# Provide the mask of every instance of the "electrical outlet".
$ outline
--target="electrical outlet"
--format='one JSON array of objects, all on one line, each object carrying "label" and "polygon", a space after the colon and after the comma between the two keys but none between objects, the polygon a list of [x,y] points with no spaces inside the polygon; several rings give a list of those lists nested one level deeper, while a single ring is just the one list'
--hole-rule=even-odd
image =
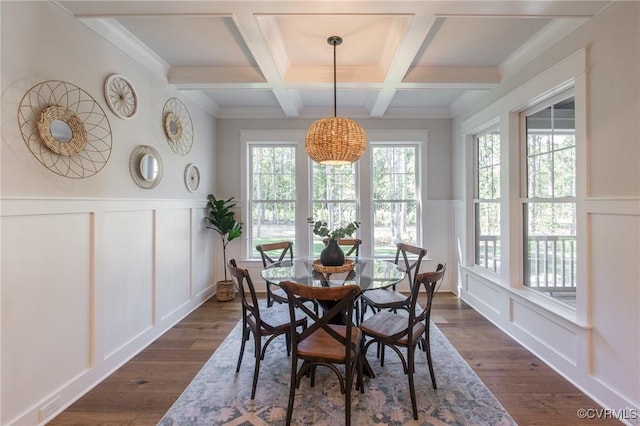
[{"label": "electrical outlet", "polygon": [[40,408],[39,413],[39,420],[42,421],[48,418],[60,408],[60,396],[57,396],[52,400],[45,405]]}]

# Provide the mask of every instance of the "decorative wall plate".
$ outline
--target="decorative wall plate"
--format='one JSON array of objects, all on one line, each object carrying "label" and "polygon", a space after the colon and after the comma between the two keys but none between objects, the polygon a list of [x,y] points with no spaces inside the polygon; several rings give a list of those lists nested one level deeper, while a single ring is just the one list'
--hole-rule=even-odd
[{"label": "decorative wall plate", "polygon": [[44,167],[61,176],[77,179],[89,177],[99,172],[107,163],[111,155],[112,139],[110,125],[104,111],[93,97],[79,87],[65,81],[49,80],[37,84],[27,91],[21,100],[18,109],[18,124],[24,141],[28,149]]},{"label": "decorative wall plate", "polygon": [[177,98],[171,98],[166,101],[163,110],[163,125],[169,146],[176,154],[184,156],[190,152],[193,141],[193,126],[191,118],[187,108],[185,104]]},{"label": "decorative wall plate", "polygon": [[130,119],[137,113],[138,107],[138,98],[135,90],[133,86],[126,78],[119,74],[111,74],[105,79],[104,88],[104,96],[109,107],[116,116],[123,119]]},{"label": "decorative wall plate", "polygon": [[198,189],[200,182],[200,175],[199,168],[194,164],[188,164],[185,169],[185,183],[187,187],[190,192],[194,192]]},{"label": "decorative wall plate", "polygon": [[129,163],[131,175],[135,183],[142,188],[149,189],[156,187],[162,179],[163,171],[163,165],[161,157],[156,149],[147,145],[142,145],[135,148],[130,157],[130,163]]}]

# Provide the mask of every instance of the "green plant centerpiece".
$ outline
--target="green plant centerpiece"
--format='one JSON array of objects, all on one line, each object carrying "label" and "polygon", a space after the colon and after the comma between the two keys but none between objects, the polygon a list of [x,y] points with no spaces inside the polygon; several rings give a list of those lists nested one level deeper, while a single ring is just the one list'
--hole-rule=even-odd
[{"label": "green plant centerpiece", "polygon": [[[234,197],[224,200],[217,199],[212,193],[207,196],[208,201],[207,206],[206,227],[212,229],[220,235],[223,249],[223,259],[224,281],[218,283],[217,294],[218,300],[232,300],[234,296],[233,289],[233,281],[228,279],[227,272],[227,259],[226,250],[229,243],[242,235],[242,224],[235,219],[235,214],[231,209],[235,206]],[[222,293],[225,288],[231,288],[231,297],[227,298]]]},{"label": "green plant centerpiece", "polygon": [[356,221],[351,222],[344,226],[329,229],[327,221],[315,220],[312,216],[306,219],[314,234],[328,240],[326,246],[321,252],[320,261],[323,266],[340,266],[344,264],[345,260],[345,256],[337,240],[351,236],[360,227],[360,222]]}]

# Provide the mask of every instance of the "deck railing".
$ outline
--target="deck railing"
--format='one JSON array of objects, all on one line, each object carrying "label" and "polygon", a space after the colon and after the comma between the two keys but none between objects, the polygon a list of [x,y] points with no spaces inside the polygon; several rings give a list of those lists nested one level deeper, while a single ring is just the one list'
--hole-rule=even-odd
[{"label": "deck railing", "polygon": [[575,291],[576,285],[576,241],[575,236],[528,236],[528,253],[526,265],[527,271],[526,275],[530,280],[525,285],[545,291]]},{"label": "deck railing", "polygon": [[[525,264],[526,286],[547,292],[558,292],[575,291],[576,285],[576,241],[575,236],[529,236],[527,258]],[[476,255],[476,264],[494,272],[500,272],[500,240],[498,236],[479,236],[477,240]]]}]

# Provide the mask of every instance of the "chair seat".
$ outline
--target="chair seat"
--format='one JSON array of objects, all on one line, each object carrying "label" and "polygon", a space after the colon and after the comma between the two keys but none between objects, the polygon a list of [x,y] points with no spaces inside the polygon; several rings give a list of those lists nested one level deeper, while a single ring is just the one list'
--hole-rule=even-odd
[{"label": "chair seat", "polygon": [[[360,324],[360,329],[366,334],[384,343],[387,342],[402,346],[406,346],[408,342],[406,333],[407,327],[407,317],[393,313],[389,311],[382,311],[370,317]],[[420,322],[413,328],[413,341],[417,343],[425,329],[424,323]],[[400,335],[405,332],[404,336],[398,339],[393,339],[391,336]]]},{"label": "chair seat", "polygon": [[[260,311],[260,317],[264,328],[273,330],[284,329],[288,329],[290,326],[291,319],[288,305],[278,304]],[[302,324],[307,318],[304,313],[296,311],[295,314],[295,320],[296,324]]]},{"label": "chair seat", "polygon": [[396,291],[384,289],[374,289],[365,291],[361,296],[365,303],[381,309],[394,308],[401,308],[407,301],[408,297]]},{"label": "chair seat", "polygon": [[[306,339],[299,343],[298,350],[298,354],[301,359],[310,358],[319,359],[324,359],[330,362],[344,362],[345,356],[345,347],[338,342],[325,331],[320,328]],[[352,327],[351,340],[357,347],[362,337],[362,332],[356,327]],[[330,327],[343,337],[346,335],[346,326],[338,325],[331,325]],[[352,350],[352,356],[355,357],[357,355]]]}]

